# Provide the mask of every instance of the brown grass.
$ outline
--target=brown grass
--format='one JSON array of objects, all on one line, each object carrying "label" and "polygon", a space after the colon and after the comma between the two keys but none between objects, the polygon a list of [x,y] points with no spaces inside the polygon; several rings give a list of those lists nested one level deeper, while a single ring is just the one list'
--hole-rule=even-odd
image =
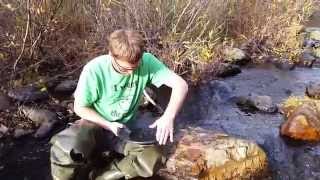
[{"label": "brown grass", "polygon": [[[238,46],[244,42],[250,41],[262,48],[258,52],[250,53],[252,57],[270,53],[289,59],[294,60],[300,51],[300,40],[298,34],[302,28],[301,24],[310,16],[316,6],[316,0],[272,0],[268,1],[254,0],[172,0],[165,1],[161,0],[98,0],[94,1],[84,0],[48,0],[30,1],[30,9],[27,8],[27,0],[12,1],[8,0],[1,0],[0,5],[0,17],[4,23],[0,27],[2,31],[0,35],[1,44],[0,61],[7,59],[15,60],[20,52],[23,42],[23,37],[27,34],[22,60],[18,65],[18,72],[26,73],[22,70],[27,65],[41,64],[48,57],[57,56],[64,59],[65,70],[67,71],[81,65],[98,54],[105,53],[107,35],[114,30],[120,28],[129,28],[141,31],[144,35],[148,43],[148,50],[156,54],[162,59],[175,71],[180,74],[186,74],[189,79],[196,81],[210,64],[213,64],[223,58],[221,51],[227,46]],[[26,33],[27,13],[31,13],[30,28]],[[36,65],[30,69],[35,74],[38,66]]]}]

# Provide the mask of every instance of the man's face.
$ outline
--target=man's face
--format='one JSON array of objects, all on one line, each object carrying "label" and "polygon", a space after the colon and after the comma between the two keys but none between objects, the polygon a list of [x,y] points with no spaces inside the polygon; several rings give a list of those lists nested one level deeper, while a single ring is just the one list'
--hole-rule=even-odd
[{"label": "man's face", "polygon": [[117,59],[113,58],[112,62],[113,66],[115,69],[117,71],[122,74],[130,74],[137,68],[138,68],[140,61],[138,61],[138,62],[134,64],[130,63],[129,62],[125,60]]}]

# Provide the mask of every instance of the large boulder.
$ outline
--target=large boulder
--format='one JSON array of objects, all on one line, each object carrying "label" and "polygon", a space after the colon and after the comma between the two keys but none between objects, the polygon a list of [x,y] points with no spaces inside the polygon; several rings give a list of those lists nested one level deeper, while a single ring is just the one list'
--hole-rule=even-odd
[{"label": "large boulder", "polygon": [[285,108],[283,108],[284,116],[286,120],[281,126],[281,135],[287,136],[294,139],[299,140],[315,141],[319,141],[320,139],[320,102],[318,101],[313,101],[309,100],[298,104],[297,106],[288,106]]},{"label": "large boulder", "polygon": [[225,134],[221,134],[199,128],[195,129],[186,129],[181,131],[178,135],[178,142],[176,146],[173,150],[166,164],[168,173],[180,177],[177,179],[202,179],[213,180],[236,179],[246,179],[263,177],[267,171],[268,167],[266,153],[256,144],[246,140],[231,137]]}]

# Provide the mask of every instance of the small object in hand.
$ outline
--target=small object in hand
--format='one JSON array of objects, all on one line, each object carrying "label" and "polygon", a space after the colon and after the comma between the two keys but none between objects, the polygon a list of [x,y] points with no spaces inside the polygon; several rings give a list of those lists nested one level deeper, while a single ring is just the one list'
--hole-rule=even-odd
[{"label": "small object in hand", "polygon": [[121,128],[120,129],[118,135],[119,138],[125,140],[129,140],[131,132],[131,130],[129,128],[125,127]]}]

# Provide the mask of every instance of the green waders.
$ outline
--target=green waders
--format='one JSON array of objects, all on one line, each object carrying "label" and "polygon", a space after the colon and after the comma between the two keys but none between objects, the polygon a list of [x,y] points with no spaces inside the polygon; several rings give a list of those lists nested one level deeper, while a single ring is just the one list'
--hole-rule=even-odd
[{"label": "green waders", "polygon": [[[136,177],[151,177],[160,167],[164,159],[160,152],[159,147],[153,144],[151,145],[141,145],[124,141],[115,136],[110,132],[96,125],[85,120],[81,120],[56,135],[51,140],[52,147],[50,152],[51,168],[52,176],[54,180],[85,180],[89,179],[102,180],[112,180],[124,178],[128,179]],[[109,162],[102,168],[97,168],[96,165],[103,159]],[[111,154],[115,152],[123,155],[121,159],[115,158]]]}]

